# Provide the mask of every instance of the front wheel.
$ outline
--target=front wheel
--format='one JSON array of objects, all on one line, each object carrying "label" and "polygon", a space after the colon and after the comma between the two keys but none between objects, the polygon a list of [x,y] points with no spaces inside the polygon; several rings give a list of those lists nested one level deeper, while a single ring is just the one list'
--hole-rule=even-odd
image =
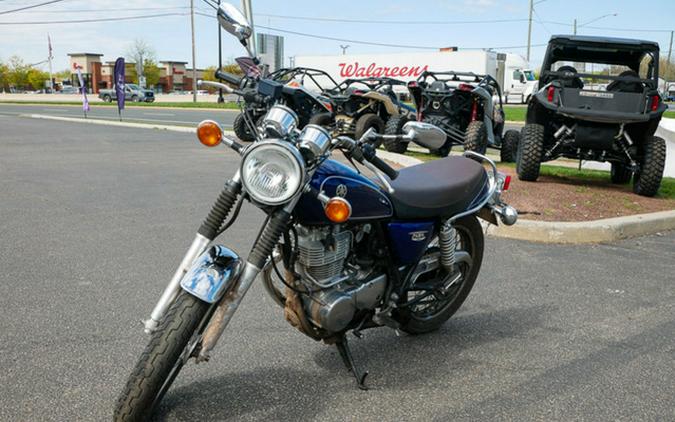
[{"label": "front wheel", "polygon": [[152,336],[129,378],[125,387],[117,402],[114,414],[114,422],[142,421],[149,419],[154,409],[170,386],[189,356],[182,356],[188,346],[193,335],[198,331],[210,305],[182,290]]},{"label": "front wheel", "polygon": [[666,144],[664,139],[656,136],[652,136],[647,138],[644,142],[641,156],[639,159],[639,170],[634,174],[633,187],[634,193],[642,196],[651,197],[655,196],[660,186],[663,176],[666,159]]},{"label": "front wheel", "polygon": [[520,142],[517,151],[517,173],[520,180],[529,181],[536,181],[539,175],[544,146],[544,126],[537,124],[526,124],[523,128],[521,133]]},{"label": "front wheel", "polygon": [[[456,264],[458,271],[451,275],[441,266],[436,270],[428,273],[422,274],[408,292],[404,300],[415,305],[403,307],[399,312],[397,318],[401,324],[401,329],[410,334],[420,334],[436,330],[452,316],[461,306],[471,291],[481,267],[484,247],[484,239],[481,225],[475,216],[469,216],[457,220],[453,225],[456,231],[456,257],[461,253],[467,253],[470,259]],[[440,253],[438,246],[433,240],[424,256]],[[443,290],[439,291],[435,286],[444,286]],[[431,289],[433,293],[429,294]]]},{"label": "front wheel", "polygon": [[[385,135],[403,135],[403,126],[410,120],[405,116],[399,116],[391,117],[387,122],[385,126]],[[405,141],[386,139],[384,142],[384,146],[387,151],[397,153],[404,154],[407,150],[409,143]]]},{"label": "front wheel", "polygon": [[481,121],[473,121],[468,126],[466,132],[466,137],[463,150],[476,152],[481,154],[485,154],[488,142],[487,131],[485,123]]},{"label": "front wheel", "polygon": [[252,142],[255,140],[256,136],[254,132],[252,132],[247,123],[245,117],[244,112],[240,112],[235,118],[233,122],[233,130],[235,134],[241,141],[246,142]]},{"label": "front wheel", "polygon": [[611,182],[615,184],[627,184],[631,179],[632,175],[632,171],[630,167],[625,164],[612,162],[611,165]]},{"label": "front wheel", "polygon": [[516,155],[520,138],[520,133],[516,130],[507,130],[504,135],[501,146],[500,155],[501,162],[516,162]]}]

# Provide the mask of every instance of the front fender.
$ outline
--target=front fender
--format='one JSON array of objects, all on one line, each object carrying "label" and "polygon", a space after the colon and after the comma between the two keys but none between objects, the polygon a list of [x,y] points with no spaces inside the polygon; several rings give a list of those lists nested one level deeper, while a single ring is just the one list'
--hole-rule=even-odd
[{"label": "front fender", "polygon": [[240,257],[233,251],[221,245],[214,245],[196,259],[179,284],[183,290],[208,303],[214,303],[218,301],[229,288],[238,279],[243,267],[243,263]]}]

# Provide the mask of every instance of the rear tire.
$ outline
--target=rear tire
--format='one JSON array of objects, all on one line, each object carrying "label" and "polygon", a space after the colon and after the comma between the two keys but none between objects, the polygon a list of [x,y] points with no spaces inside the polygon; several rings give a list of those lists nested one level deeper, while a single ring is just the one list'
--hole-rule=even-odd
[{"label": "rear tire", "polygon": [[463,280],[456,290],[445,299],[448,303],[441,303],[442,308],[432,315],[424,317],[409,308],[399,311],[397,317],[403,331],[410,334],[421,334],[436,330],[450,318],[460,308],[472,289],[481,267],[484,247],[484,240],[482,228],[476,216],[468,216],[457,220],[453,225],[459,234],[462,244],[462,249],[470,253],[473,262],[471,266],[464,264],[462,271]]},{"label": "rear tire", "polygon": [[517,171],[519,179],[525,181],[536,181],[539,175],[544,144],[544,126],[537,124],[526,124],[522,129],[517,156]]},{"label": "rear tire", "polygon": [[500,153],[501,162],[515,162],[519,143],[520,139],[520,133],[515,130],[507,130],[504,135],[502,142]]},{"label": "rear tire", "polygon": [[632,170],[626,165],[622,163],[617,163],[611,162],[611,182],[615,184],[627,184],[631,180],[632,174]]},{"label": "rear tire", "polygon": [[657,136],[647,137],[644,143],[642,156],[639,161],[639,170],[635,173],[634,177],[633,192],[642,196],[653,197],[657,192],[660,186],[666,161],[666,147],[665,140]]},{"label": "rear tire", "polygon": [[[382,119],[375,114],[369,113],[363,115],[356,121],[355,128],[354,139],[358,141],[366,131],[371,128],[375,128],[375,131],[380,134],[383,134],[385,125]],[[380,145],[375,145],[376,148]]]},{"label": "rear tire", "polygon": [[114,422],[143,421],[149,419],[154,409],[182,367],[180,360],[181,355],[185,350],[194,334],[198,329],[208,310],[210,305],[182,290],[179,294],[151,338],[130,376],[124,389],[117,402],[114,414]]},{"label": "rear tire", "polygon": [[233,123],[233,130],[235,134],[241,141],[248,142],[252,142],[255,140],[255,136],[249,128],[244,117],[244,111],[243,113],[238,114],[235,119]]},{"label": "rear tire", "polygon": [[136,95],[134,95],[131,97],[131,101],[135,103],[136,103],[140,102],[140,98]]},{"label": "rear tire", "polygon": [[102,96],[104,97],[102,98],[104,102],[110,103],[112,102],[112,98],[111,96],[106,94],[106,95]]},{"label": "rear tire", "polygon": [[487,147],[487,130],[484,122],[480,121],[473,121],[468,126],[466,132],[466,139],[464,145],[464,151],[473,151],[481,154],[485,154]]},{"label": "rear tire", "polygon": [[[385,135],[401,135],[403,126],[410,120],[405,116],[397,116],[395,117],[391,117],[385,126]],[[384,140],[384,146],[387,151],[402,154],[404,154],[407,150],[409,143],[404,141],[398,140],[388,140]]]}]

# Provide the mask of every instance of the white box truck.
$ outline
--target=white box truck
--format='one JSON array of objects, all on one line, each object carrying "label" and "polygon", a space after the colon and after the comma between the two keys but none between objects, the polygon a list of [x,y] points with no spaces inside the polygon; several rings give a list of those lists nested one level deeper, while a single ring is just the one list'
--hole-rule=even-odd
[{"label": "white box truck", "polygon": [[[348,78],[388,77],[406,81],[415,80],[424,71],[445,71],[472,72],[478,74],[490,75],[498,81],[504,94],[503,101],[525,102],[536,89],[534,74],[523,57],[515,54],[490,51],[440,51],[438,52],[424,52],[379,54],[294,56],[294,66],[320,69],[325,71],[339,83]],[[397,90],[406,89],[397,86]]]}]

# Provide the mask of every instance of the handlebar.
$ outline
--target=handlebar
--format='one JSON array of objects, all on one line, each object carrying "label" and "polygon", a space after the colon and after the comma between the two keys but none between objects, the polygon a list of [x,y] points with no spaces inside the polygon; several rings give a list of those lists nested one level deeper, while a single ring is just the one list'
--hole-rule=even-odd
[{"label": "handlebar", "polygon": [[363,157],[379,170],[386,174],[391,180],[395,180],[398,176],[398,172],[384,161],[376,156],[376,152],[374,147],[370,144],[362,144],[361,149],[363,153]]},{"label": "handlebar", "polygon": [[237,86],[240,86],[240,84],[242,80],[243,79],[235,75],[223,71],[219,69],[215,71],[215,77],[230,84]]}]

